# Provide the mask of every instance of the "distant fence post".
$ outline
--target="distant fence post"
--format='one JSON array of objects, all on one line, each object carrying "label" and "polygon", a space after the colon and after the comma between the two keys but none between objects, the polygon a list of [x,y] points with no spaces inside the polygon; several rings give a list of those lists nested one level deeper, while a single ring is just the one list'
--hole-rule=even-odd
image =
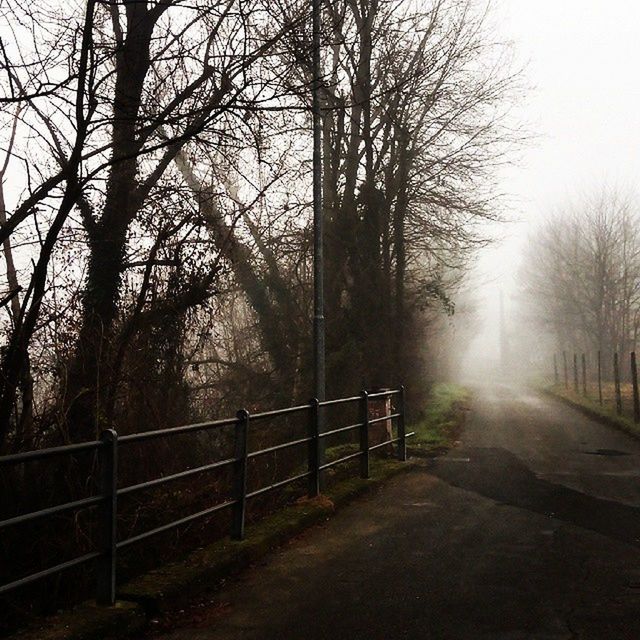
[{"label": "distant fence post", "polygon": [[308,481],[308,493],[309,497],[317,497],[320,493],[320,481],[319,458],[320,460],[319,449],[320,445],[319,440],[319,399],[313,398],[310,402],[310,409],[308,427],[308,436],[310,439],[308,445],[308,470],[309,474]]},{"label": "distant fence post", "polygon": [[600,349],[597,353],[597,357],[598,379],[598,389],[599,403],[602,407],[603,404],[602,387],[602,370],[601,353]]},{"label": "distant fence post", "polygon": [[587,396],[587,373],[586,356],[583,352],[581,355],[582,372],[583,392],[583,396]]},{"label": "distant fence post", "polygon": [[235,501],[232,508],[232,524],[231,537],[235,540],[240,540],[244,539],[245,531],[245,519],[247,484],[248,426],[249,428],[250,415],[247,410],[242,409],[237,412],[237,421],[235,427],[235,461],[234,496]]},{"label": "distant fence post", "polygon": [[614,382],[616,401],[616,406],[617,414],[620,415],[622,414],[622,403],[620,381],[619,358],[618,354],[616,351],[614,354]]},{"label": "distant fence post", "polygon": [[105,499],[100,510],[98,535],[99,535],[102,555],[97,559],[97,579],[96,600],[97,604],[107,606],[114,606],[116,597],[116,552],[117,530],[117,485],[118,463],[118,436],[115,430],[109,429],[102,432],[100,437],[101,445],[99,449],[100,473],[100,492]]},{"label": "distant fence post", "polygon": [[566,351],[562,351],[563,359],[563,366],[564,378],[565,388],[567,389],[569,388],[568,377],[568,369],[567,356]]},{"label": "distant fence post", "polygon": [[631,354],[631,368],[633,392],[633,400],[634,422],[639,424],[640,420],[640,397],[638,387],[638,374],[637,369],[636,354],[634,350]]},{"label": "distant fence post", "polygon": [[555,352],[554,352],[553,356],[554,376],[554,384],[557,386],[559,383],[559,377],[557,360],[557,356]]},{"label": "distant fence post", "polygon": [[402,461],[407,461],[406,442],[405,409],[405,388],[402,384],[399,389],[398,404],[396,411],[399,415],[397,424],[398,438],[398,459]]},{"label": "distant fence post", "polygon": [[367,390],[363,390],[360,395],[359,418],[360,425],[359,430],[360,454],[360,478],[369,478],[370,471],[369,466],[369,403]]},{"label": "distant fence post", "polygon": [[573,355],[573,362],[574,384],[574,389],[576,394],[580,393],[579,392],[579,388],[578,365],[578,360],[577,355],[575,352]]}]

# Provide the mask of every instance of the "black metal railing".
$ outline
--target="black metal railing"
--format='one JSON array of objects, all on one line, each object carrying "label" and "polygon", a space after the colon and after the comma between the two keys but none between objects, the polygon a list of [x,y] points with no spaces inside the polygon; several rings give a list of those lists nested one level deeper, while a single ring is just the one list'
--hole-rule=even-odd
[{"label": "black metal railing", "polygon": [[[0,457],[0,466],[15,465],[61,456],[92,452],[97,454],[99,461],[99,490],[97,495],[22,514],[0,521],[0,530],[10,527],[81,509],[97,508],[95,521],[99,537],[98,549],[4,584],[0,584],[0,595],[79,565],[96,562],[96,602],[109,606],[115,602],[117,570],[116,559],[120,550],[159,534],[206,517],[227,508],[231,509],[231,537],[236,540],[244,539],[246,504],[248,500],[298,481],[307,479],[307,492],[311,497],[320,494],[321,472],[349,460],[360,459],[360,477],[369,478],[369,452],[397,443],[397,458],[406,461],[406,439],[414,434],[405,432],[404,409],[404,387],[398,389],[373,393],[363,392],[357,396],[325,401],[311,400],[308,404],[254,414],[242,409],[232,418],[119,436],[114,429],[104,430],[99,440],[21,453]],[[117,540],[118,498],[216,469],[227,467],[233,468],[233,498],[123,540]],[[121,447],[157,438],[222,428],[234,427],[234,456],[145,482],[118,488],[118,455]],[[262,456],[303,445],[307,445],[307,471],[249,492],[247,486],[249,461]],[[308,420],[307,436],[255,451],[248,451],[248,436],[251,423],[306,412]],[[360,434],[358,451],[329,462],[322,462],[322,442],[330,436],[356,431]],[[357,403],[359,407],[359,422],[347,426],[320,431],[322,410],[329,407]],[[370,426],[388,420],[396,423],[396,437],[374,445],[369,445]],[[392,398],[396,397],[394,410],[384,416],[370,417],[371,400]]]}]

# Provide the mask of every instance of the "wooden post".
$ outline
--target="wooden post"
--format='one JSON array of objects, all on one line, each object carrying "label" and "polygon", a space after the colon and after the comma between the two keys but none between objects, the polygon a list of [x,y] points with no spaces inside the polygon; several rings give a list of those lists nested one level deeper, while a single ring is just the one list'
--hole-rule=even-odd
[{"label": "wooden post", "polygon": [[637,368],[636,355],[635,351],[631,353],[631,368],[633,392],[633,400],[634,420],[635,424],[640,422],[640,397],[638,387],[638,375]]},{"label": "wooden post", "polygon": [[587,396],[587,375],[586,360],[586,356],[583,352],[581,356],[582,370],[583,393],[583,396]]},{"label": "wooden post", "polygon": [[598,376],[598,387],[599,403],[602,407],[603,404],[602,387],[602,370],[601,353],[600,349],[597,354]]},{"label": "wooden post", "polygon": [[622,414],[622,403],[620,382],[619,359],[617,351],[614,355],[614,382],[616,401],[616,406],[617,414],[620,415]]},{"label": "wooden post", "polygon": [[405,388],[403,384],[399,389],[398,404],[396,410],[396,412],[400,414],[397,420],[398,442],[398,459],[402,461],[407,461],[406,440],[405,413]]},{"label": "wooden post", "polygon": [[568,377],[568,369],[567,356],[566,351],[562,351],[563,359],[563,366],[564,378],[565,388],[567,389],[569,388]]},{"label": "wooden post", "polygon": [[578,360],[577,355],[575,352],[573,355],[573,362],[574,384],[574,390],[576,394],[576,396],[579,392],[579,388],[578,365]]}]

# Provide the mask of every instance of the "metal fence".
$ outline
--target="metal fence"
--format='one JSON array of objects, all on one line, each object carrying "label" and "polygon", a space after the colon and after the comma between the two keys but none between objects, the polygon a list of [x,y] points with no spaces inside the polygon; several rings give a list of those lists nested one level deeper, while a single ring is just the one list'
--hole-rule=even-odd
[{"label": "metal fence", "polygon": [[[236,417],[120,436],[112,429],[104,430],[99,440],[26,452],[0,457],[0,466],[25,464],[49,458],[95,452],[99,461],[99,490],[97,495],[26,513],[0,521],[0,530],[25,523],[49,518],[64,513],[94,508],[99,541],[95,550],[0,586],[2,594],[71,568],[93,562],[96,570],[96,601],[103,605],[112,605],[116,599],[117,557],[121,549],[226,509],[231,511],[231,537],[238,541],[245,537],[245,517],[247,500],[305,479],[309,496],[318,496],[322,471],[356,458],[360,461],[360,477],[369,478],[369,452],[397,443],[397,458],[406,461],[406,439],[414,434],[405,432],[404,392],[402,388],[374,393],[361,392],[358,396],[325,401],[311,400],[308,404],[253,414],[243,409],[237,412]],[[232,499],[215,504],[205,509],[128,538],[117,540],[118,498],[223,467],[231,467],[233,471]],[[234,456],[141,483],[118,487],[118,454],[121,447],[158,438],[224,428],[234,428]],[[249,492],[247,488],[248,469],[252,460],[270,453],[302,446],[307,447],[307,468],[304,472]],[[307,416],[307,436],[255,451],[248,451],[248,435],[252,424],[294,414]],[[328,436],[356,431],[360,434],[358,451],[329,462],[322,461],[323,443]],[[359,422],[342,427],[320,431],[321,415],[325,408],[358,403],[359,409]],[[370,446],[370,426],[384,421],[392,421],[396,426],[396,437]],[[371,400],[391,398],[395,397],[394,410],[383,416],[370,418]]]}]

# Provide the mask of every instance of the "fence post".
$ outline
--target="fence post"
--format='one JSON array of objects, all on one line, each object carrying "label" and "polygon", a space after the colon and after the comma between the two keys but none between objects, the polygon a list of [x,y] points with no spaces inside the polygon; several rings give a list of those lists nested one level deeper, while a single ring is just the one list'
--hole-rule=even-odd
[{"label": "fence post", "polygon": [[100,493],[105,499],[100,510],[98,532],[102,554],[97,561],[97,579],[96,600],[97,604],[105,606],[114,606],[116,598],[116,553],[117,531],[117,492],[118,454],[118,436],[115,430],[109,429],[102,432],[100,437],[101,445],[99,449],[100,487]]},{"label": "fence post", "polygon": [[400,414],[397,420],[398,440],[398,457],[400,461],[407,461],[406,440],[405,409],[405,388],[402,384],[399,389],[400,392],[398,396],[399,400],[396,412]]},{"label": "fence post", "polygon": [[576,395],[579,393],[579,387],[578,366],[578,362],[577,355],[575,352],[573,355],[573,361],[574,383],[574,388]]},{"label": "fence post", "polygon": [[568,377],[568,369],[567,356],[566,351],[563,350],[562,354],[563,356],[563,364],[564,378],[565,388],[567,389],[569,388]]},{"label": "fence post", "polygon": [[587,396],[587,373],[586,356],[583,352],[581,355],[582,372],[583,392],[583,396]]},{"label": "fence post", "polygon": [[369,478],[370,473],[369,468],[369,404],[367,391],[363,390],[360,395],[359,419],[360,425],[359,430],[360,452],[360,478]]},{"label": "fence post", "polygon": [[553,356],[554,376],[554,384],[557,386],[559,383],[559,377],[557,361],[557,356],[555,352],[554,352]]},{"label": "fence post", "polygon": [[248,450],[247,446],[248,430],[250,418],[249,411],[242,409],[237,412],[237,420],[235,428],[235,465],[234,496],[235,502],[232,508],[232,526],[231,537],[235,540],[243,540],[245,532],[245,515],[247,484],[247,456]]},{"label": "fence post", "polygon": [[620,415],[622,414],[622,403],[620,382],[619,359],[617,351],[614,355],[614,382],[616,401],[616,406],[617,414]]},{"label": "fence post", "polygon": [[308,493],[309,497],[315,497],[320,494],[319,445],[319,399],[313,398],[310,402],[310,409],[308,427],[308,436],[310,440],[308,444],[308,470],[309,474],[308,481]]},{"label": "fence post", "polygon": [[634,350],[631,354],[631,371],[632,375],[633,397],[634,423],[640,423],[640,397],[638,387],[638,376],[637,369],[636,354]]},{"label": "fence post", "polygon": [[598,387],[599,403],[602,407],[603,404],[602,387],[602,372],[601,353],[600,349],[597,354],[598,366]]}]

